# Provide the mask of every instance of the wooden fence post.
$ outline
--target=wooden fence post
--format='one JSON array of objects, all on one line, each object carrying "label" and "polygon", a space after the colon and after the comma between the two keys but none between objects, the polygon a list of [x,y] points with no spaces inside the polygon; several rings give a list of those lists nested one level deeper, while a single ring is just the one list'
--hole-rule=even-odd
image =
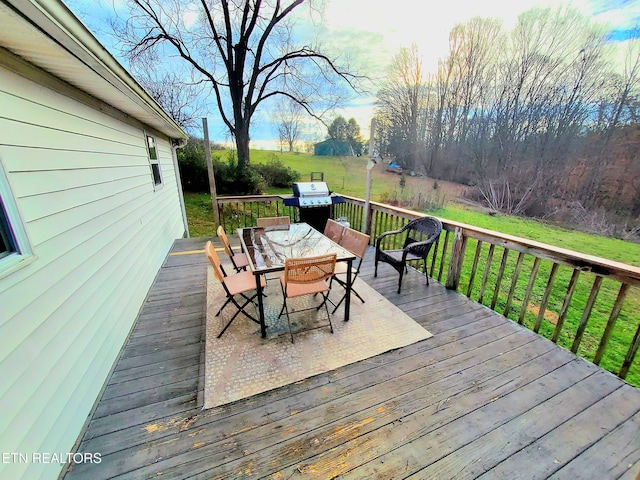
[{"label": "wooden fence post", "polygon": [[209,139],[208,125],[207,118],[202,118],[204,135],[205,151],[208,175],[211,198],[214,220],[218,226],[220,223],[220,215],[218,206],[216,186],[213,165],[211,155],[211,151]]},{"label": "wooden fence post", "polygon": [[464,258],[466,248],[467,238],[463,234],[461,228],[457,227],[455,228],[454,239],[450,259],[445,287],[449,289],[457,290],[459,284]]}]

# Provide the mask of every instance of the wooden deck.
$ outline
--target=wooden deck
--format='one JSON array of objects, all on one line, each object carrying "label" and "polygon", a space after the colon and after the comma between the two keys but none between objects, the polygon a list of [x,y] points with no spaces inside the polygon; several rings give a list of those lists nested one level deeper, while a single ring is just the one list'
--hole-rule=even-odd
[{"label": "wooden deck", "polygon": [[220,408],[202,410],[201,374],[204,325],[206,259],[203,254],[178,254],[203,248],[205,239],[179,240],[160,271],[128,341],[90,421],[78,451],[101,453],[101,464],[75,464],[64,479],[143,478],[270,478],[274,479],[317,478],[389,479],[394,478],[562,478],[633,479],[640,473],[640,390],[459,294],[447,290],[435,281],[425,288],[423,277],[412,271],[404,278],[402,295],[396,295],[397,275],[390,267],[381,264],[378,278],[373,278],[373,259],[366,258],[361,277],[433,333],[433,338]]}]

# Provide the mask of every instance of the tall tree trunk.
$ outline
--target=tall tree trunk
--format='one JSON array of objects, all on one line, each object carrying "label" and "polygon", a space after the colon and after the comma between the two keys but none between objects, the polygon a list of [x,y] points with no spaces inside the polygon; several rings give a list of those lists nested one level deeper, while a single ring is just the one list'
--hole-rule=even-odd
[{"label": "tall tree trunk", "polygon": [[236,146],[237,148],[238,166],[239,169],[243,169],[247,167],[250,163],[250,147],[249,149],[250,139],[248,124],[242,128],[236,129],[235,134]]}]

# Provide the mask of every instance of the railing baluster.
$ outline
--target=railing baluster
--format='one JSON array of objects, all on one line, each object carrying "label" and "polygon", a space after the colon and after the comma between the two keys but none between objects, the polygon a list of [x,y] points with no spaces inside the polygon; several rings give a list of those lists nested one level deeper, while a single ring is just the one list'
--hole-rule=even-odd
[{"label": "railing baluster", "polygon": [[580,272],[578,269],[574,269],[568,286],[566,295],[562,305],[557,323],[551,339],[554,343],[557,343],[558,338],[564,323],[565,318],[573,295],[576,287],[577,282]]},{"label": "railing baluster", "polygon": [[490,309],[495,309],[503,276],[507,261],[508,254],[509,250],[505,247],[504,249],[501,262],[495,286]]},{"label": "railing baluster", "polygon": [[433,246],[433,251],[431,261],[430,273],[429,276],[433,278],[433,272],[434,272],[437,259],[438,255],[439,241],[439,237],[438,237],[435,242]]},{"label": "railing baluster", "polygon": [[371,213],[372,220],[370,236],[371,236],[371,245],[375,245],[375,240],[379,234],[378,231],[378,227],[377,227],[379,220],[379,211],[377,210],[372,210]]},{"label": "railing baluster", "polygon": [[351,204],[351,217],[355,218],[354,219],[354,224],[355,228],[359,231],[364,231],[364,227],[362,223],[362,218],[360,215],[360,209],[357,205],[353,204],[352,206]]},{"label": "railing baluster", "polygon": [[476,273],[480,254],[483,242],[479,240],[476,243],[476,248],[472,268],[470,275],[469,284],[467,290],[467,297],[470,298],[472,291]]},{"label": "railing baluster", "polygon": [[537,274],[541,261],[540,257],[536,257],[534,261],[527,288],[523,301],[521,310],[518,322],[521,326],[524,322],[525,317],[528,307],[530,298],[537,275]]},{"label": "railing baluster", "polygon": [[517,283],[520,273],[521,267],[524,257],[524,253],[520,252],[517,259],[509,292],[503,315],[507,318],[510,311],[512,303],[513,295],[514,295]]},{"label": "railing baluster", "polygon": [[548,303],[559,264],[553,263],[547,284],[541,303],[535,325],[533,331],[536,333],[538,333],[541,326]]},{"label": "railing baluster", "polygon": [[[389,215],[386,211],[384,214],[384,229],[383,231],[393,230],[393,228],[391,228],[391,224],[389,219]],[[396,240],[390,240],[389,237],[385,238],[385,248],[392,249],[396,248],[395,241]],[[389,241],[394,241],[394,243],[390,244]]]},{"label": "railing baluster", "polygon": [[640,324],[639,324],[632,342],[623,362],[622,366],[618,374],[619,378],[625,379],[629,369],[636,355],[640,345]]},{"label": "railing baluster", "polygon": [[495,247],[495,245],[491,243],[489,250],[485,267],[478,301],[483,304],[483,300],[487,282],[490,270]]},{"label": "railing baluster", "polygon": [[572,353],[577,353],[584,332],[590,315],[601,286],[603,278],[599,276],[596,276],[586,305],[581,318],[571,349]]},{"label": "railing baluster", "polygon": [[629,287],[629,284],[623,283],[620,288],[618,295],[610,315],[593,362],[594,364],[599,365],[602,359],[603,354],[612,332],[621,309]]},{"label": "railing baluster", "polygon": [[[388,230],[387,219],[388,221],[388,215],[387,213],[383,211],[380,215],[380,228],[379,235]],[[389,249],[389,240],[387,237],[384,241],[383,246],[382,248],[387,249]]]},{"label": "railing baluster", "polygon": [[450,233],[449,231],[446,231],[443,246],[441,261],[439,268],[438,275],[438,281],[441,282],[444,265],[444,260],[446,253],[447,250]]}]

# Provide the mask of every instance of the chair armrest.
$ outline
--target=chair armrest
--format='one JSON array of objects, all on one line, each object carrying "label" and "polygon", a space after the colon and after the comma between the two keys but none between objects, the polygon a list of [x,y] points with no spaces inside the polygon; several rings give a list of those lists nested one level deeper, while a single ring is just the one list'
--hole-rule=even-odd
[{"label": "chair armrest", "polygon": [[379,247],[382,240],[386,237],[392,235],[400,234],[401,233],[406,229],[405,226],[400,229],[391,231],[384,232],[377,237],[376,242],[376,248],[377,250],[381,249]]},{"label": "chair armrest", "polygon": [[404,247],[402,258],[404,262],[408,253],[412,253],[413,251],[423,249],[421,248],[428,247],[429,250],[431,246],[438,238],[440,234],[433,236],[427,240],[418,242],[414,242]]},{"label": "chair armrest", "polygon": [[385,237],[399,233],[398,231],[386,231],[388,232],[384,232],[377,237],[375,242],[375,246],[376,250],[380,250],[380,245],[382,241]]}]

